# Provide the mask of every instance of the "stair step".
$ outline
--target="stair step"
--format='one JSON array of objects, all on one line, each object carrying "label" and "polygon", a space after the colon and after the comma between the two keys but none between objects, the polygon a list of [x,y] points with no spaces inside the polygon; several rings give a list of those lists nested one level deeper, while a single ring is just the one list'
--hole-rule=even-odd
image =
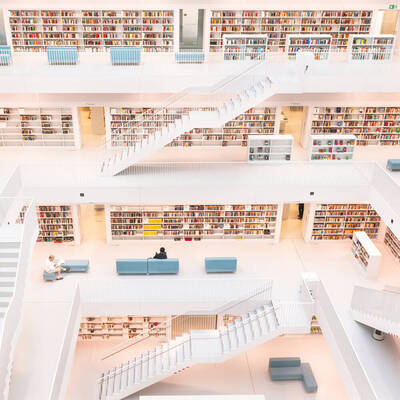
[{"label": "stair step", "polygon": [[18,249],[20,246],[20,242],[1,241],[0,241],[0,248],[3,249]]},{"label": "stair step", "polygon": [[275,316],[275,312],[272,306],[264,306],[264,309],[267,314],[267,320],[271,331],[276,329],[277,327],[277,321]]},{"label": "stair step", "polygon": [[5,297],[12,297],[14,293],[15,290],[14,287],[0,287],[0,297],[4,298]]},{"label": "stair step", "polygon": [[104,379],[105,373],[101,374],[101,384],[99,396],[98,396],[100,400],[106,400],[107,392],[106,394],[107,388],[107,383],[105,377]]},{"label": "stair step", "polygon": [[2,265],[0,262],[0,277],[16,277],[17,269],[16,265],[12,265],[11,263],[8,263],[8,265]]},{"label": "stair step", "polygon": [[162,373],[163,368],[162,361],[162,348],[161,346],[157,346],[155,352],[156,352],[155,361],[155,372],[157,375]]},{"label": "stair step", "polygon": [[246,339],[243,324],[241,319],[235,319],[234,323],[236,327],[238,340],[238,345],[239,347],[244,345],[245,343],[246,345]]},{"label": "stair step", "polygon": [[128,384],[128,387],[134,384],[135,380],[135,364],[134,360],[130,360],[128,363],[128,376],[127,380]]},{"label": "stair step", "polygon": [[169,345],[169,356],[170,368],[172,368],[176,366],[177,364],[177,344],[176,340],[170,340]]},{"label": "stair step", "polygon": [[236,349],[238,346],[238,340],[236,327],[232,322],[228,322],[230,323],[227,323],[228,334],[229,336],[231,347],[231,349]]},{"label": "stair step", "polygon": [[248,315],[252,329],[253,334],[255,339],[261,336],[261,331],[260,322],[255,312],[249,312]]},{"label": "stair step", "polygon": [[0,318],[4,318],[7,312],[8,308],[8,306],[0,306]]},{"label": "stair step", "polygon": [[135,384],[139,384],[141,381],[141,357],[136,357],[135,360]]},{"label": "stair step", "polygon": [[242,324],[243,324],[246,341],[248,343],[254,340],[254,335],[252,329],[251,323],[249,318],[246,314],[245,316],[242,316]]},{"label": "stair step", "polygon": [[15,285],[15,277],[8,277],[0,276],[0,287],[14,287]]},{"label": "stair step", "polygon": [[226,326],[224,326],[220,328],[221,337],[222,345],[222,350],[223,354],[229,353],[231,349],[231,346],[229,337],[228,330]]},{"label": "stair step", "polygon": [[164,343],[163,345],[162,343],[162,351],[161,355],[162,365],[162,371],[164,372],[169,370],[169,347],[168,343]]},{"label": "stair step", "polygon": [[107,385],[106,396],[109,396],[113,394],[114,383],[115,375],[116,368],[112,368],[114,369],[109,370],[107,374],[108,376],[107,381]]},{"label": "stair step", "polygon": [[18,259],[19,255],[19,249],[1,248],[0,249],[0,259],[9,258]]},{"label": "stair step", "polygon": [[184,345],[183,343],[184,355],[184,359],[186,360],[190,360],[191,358],[191,348],[190,335],[188,334],[184,334],[183,337]]},{"label": "stair step", "polygon": [[155,376],[155,350],[150,350],[148,354],[148,377],[151,378]]},{"label": "stair step", "polygon": [[148,378],[148,366],[149,364],[148,355],[147,353],[143,353],[141,357],[142,359],[142,368],[141,372],[142,374],[142,378],[141,376],[142,381],[146,381]]},{"label": "stair step", "polygon": [[261,307],[256,310],[256,314],[258,318],[260,325],[261,331],[263,335],[268,333],[269,331],[269,327],[265,313],[264,308]]},{"label": "stair step", "polygon": [[128,378],[129,366],[128,364],[124,364],[123,363],[122,368],[120,383],[120,392],[123,392],[128,386]]},{"label": "stair step", "polygon": [[123,364],[120,365],[120,366],[116,368],[116,370],[114,382],[113,393],[119,393],[121,389],[121,381]]}]

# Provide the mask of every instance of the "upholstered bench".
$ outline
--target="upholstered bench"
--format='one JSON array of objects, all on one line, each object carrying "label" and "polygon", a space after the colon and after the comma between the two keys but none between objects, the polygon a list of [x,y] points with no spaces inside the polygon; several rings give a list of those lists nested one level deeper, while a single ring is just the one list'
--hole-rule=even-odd
[{"label": "upholstered bench", "polygon": [[400,171],[400,159],[388,159],[387,163],[386,168],[391,171]]},{"label": "upholstered bench", "polygon": [[134,274],[147,274],[148,270],[147,265],[147,259],[117,259],[116,262],[116,267],[117,273],[121,275]]},{"label": "upholstered bench", "polygon": [[135,65],[140,64],[141,56],[141,49],[138,47],[110,47],[110,56],[112,65]]},{"label": "upholstered bench", "polygon": [[62,265],[62,267],[67,269],[68,270],[64,272],[88,272],[89,264],[89,260],[65,260],[65,261]]},{"label": "upholstered bench", "polygon": [[218,273],[220,272],[225,273],[229,273],[236,272],[237,266],[237,259],[234,257],[206,257],[205,260],[205,268],[207,273]]},{"label": "upholstered bench", "polygon": [[176,53],[175,54],[175,61],[178,63],[204,63],[205,57],[204,52],[178,52]]},{"label": "upholstered bench", "polygon": [[49,273],[49,272],[44,271],[43,274],[43,279],[46,281],[54,281],[56,278],[56,273],[54,272]]},{"label": "upholstered bench", "polygon": [[0,66],[8,66],[11,62],[11,50],[10,46],[0,46]]},{"label": "upholstered bench", "polygon": [[46,48],[48,63],[52,65],[76,65],[78,61],[78,52],[77,47],[69,46],[52,46]]},{"label": "upholstered bench", "polygon": [[309,363],[302,363],[301,365],[303,378],[303,382],[305,390],[309,393],[316,392],[318,388],[316,381]]},{"label": "upholstered bench", "polygon": [[177,274],[179,271],[179,260],[174,258],[169,258],[171,259],[148,259],[148,274]]}]

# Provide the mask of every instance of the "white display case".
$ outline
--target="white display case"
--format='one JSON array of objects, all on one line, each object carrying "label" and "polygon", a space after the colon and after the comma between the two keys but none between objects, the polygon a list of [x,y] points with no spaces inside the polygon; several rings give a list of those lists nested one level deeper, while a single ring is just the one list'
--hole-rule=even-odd
[{"label": "white display case", "polygon": [[302,34],[300,35],[287,35],[286,38],[286,48],[285,48],[288,58],[294,60],[298,52],[310,52],[314,53],[314,60],[328,60],[332,39],[331,35],[324,35],[318,34],[310,35]]},{"label": "white display case", "polygon": [[310,158],[311,161],[349,161],[353,160],[357,136],[351,135],[311,135]]},{"label": "white display case", "polygon": [[352,246],[351,250],[353,254],[358,261],[362,268],[365,273],[366,277],[371,278],[377,278],[378,276],[382,255],[365,232],[359,231],[355,231],[353,235]]},{"label": "white display case", "polygon": [[261,162],[284,162],[291,161],[293,142],[293,135],[248,135],[248,163]]},{"label": "white display case", "polygon": [[383,62],[391,61],[394,49],[395,35],[385,35],[381,34],[379,35],[352,35],[349,40],[348,55],[349,62],[359,62],[370,61]]},{"label": "white display case", "polygon": [[265,59],[265,57],[267,46],[267,42],[268,40],[266,35],[247,35],[243,34],[239,35],[230,34],[228,35],[224,35],[223,40],[224,45],[223,50],[224,56],[224,60],[261,60]]}]

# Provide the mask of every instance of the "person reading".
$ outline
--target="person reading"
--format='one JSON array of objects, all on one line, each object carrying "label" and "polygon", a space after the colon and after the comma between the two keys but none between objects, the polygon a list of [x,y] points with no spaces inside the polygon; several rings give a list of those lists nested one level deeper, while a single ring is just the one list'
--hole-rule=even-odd
[{"label": "person reading", "polygon": [[55,255],[50,255],[46,261],[45,266],[45,271],[48,273],[56,273],[56,279],[59,280],[63,279],[63,277],[61,277],[61,272],[67,270],[57,263],[54,256]]},{"label": "person reading", "polygon": [[167,254],[164,247],[161,247],[159,253],[156,252],[155,256],[152,258],[157,259],[167,259]]}]

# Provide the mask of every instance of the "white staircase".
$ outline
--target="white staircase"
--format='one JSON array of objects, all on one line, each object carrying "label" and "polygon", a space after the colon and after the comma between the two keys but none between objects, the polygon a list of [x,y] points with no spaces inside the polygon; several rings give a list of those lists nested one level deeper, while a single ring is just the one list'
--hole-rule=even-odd
[{"label": "white staircase", "polygon": [[289,315],[297,318],[289,323],[289,329],[291,333],[309,333],[310,329],[311,315],[299,304],[290,304],[289,312],[282,312],[286,305],[274,302],[257,309],[216,330],[196,330],[163,344],[143,353],[139,356],[104,373],[99,380],[99,400],[113,400],[122,399],[170,376],[178,371],[198,363],[220,363],[287,332],[285,318]]},{"label": "white staircase", "polygon": [[[9,386],[14,352],[21,327],[23,308],[23,300],[33,249],[35,245],[38,233],[38,229],[35,206],[31,203],[26,202],[25,224],[7,223],[0,226],[0,400],[6,400],[8,397]],[[19,211],[22,203],[20,199],[14,199],[18,205]],[[11,204],[9,209],[14,209],[15,204]]]},{"label": "white staircase", "polygon": [[191,111],[187,114],[183,114],[181,119],[177,119],[173,122],[138,142],[134,145],[123,149],[106,158],[102,163],[100,173],[103,176],[112,176],[117,174],[128,168],[132,165],[141,161],[154,152],[162,148],[178,137],[182,134],[196,128],[217,128],[222,126],[229,121],[251,108],[256,106],[261,102],[275,94],[270,78],[266,77],[259,80],[254,84],[243,92],[221,106],[214,111]]}]

